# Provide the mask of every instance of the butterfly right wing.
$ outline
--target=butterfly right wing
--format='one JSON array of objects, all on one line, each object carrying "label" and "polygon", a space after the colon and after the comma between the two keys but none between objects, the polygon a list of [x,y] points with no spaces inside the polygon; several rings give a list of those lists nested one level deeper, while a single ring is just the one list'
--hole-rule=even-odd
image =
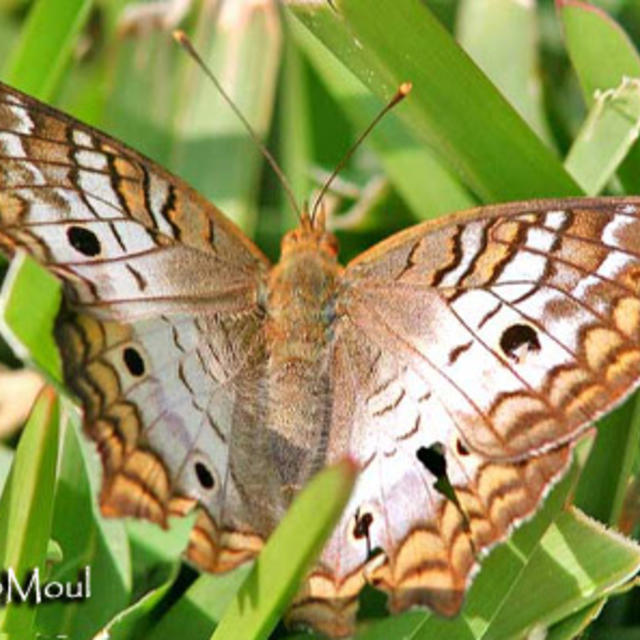
[{"label": "butterfly right wing", "polygon": [[23,249],[63,280],[66,305],[57,322],[56,335],[63,357],[66,382],[82,402],[86,430],[97,443],[103,461],[104,475],[101,502],[105,514],[141,516],[164,524],[170,510],[183,512],[196,501],[205,506],[192,539],[190,556],[212,569],[224,565],[224,545],[230,546],[234,559],[253,554],[259,542],[248,533],[240,541],[217,529],[216,519],[225,504],[228,469],[228,441],[235,419],[251,424],[256,418],[250,393],[239,398],[248,370],[260,369],[262,315],[259,300],[269,265],[265,257],[218,210],[180,180],[117,141],[13,89],[0,84],[0,248],[10,256]]}]

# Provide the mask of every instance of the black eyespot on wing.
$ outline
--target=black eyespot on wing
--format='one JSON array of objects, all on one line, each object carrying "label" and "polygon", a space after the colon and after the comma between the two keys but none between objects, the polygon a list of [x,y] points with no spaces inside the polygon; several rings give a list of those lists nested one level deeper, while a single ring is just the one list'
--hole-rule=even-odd
[{"label": "black eyespot on wing", "polygon": [[441,443],[436,443],[428,447],[420,447],[416,452],[416,456],[418,459],[428,471],[438,479],[446,476],[446,460],[443,454]]},{"label": "black eyespot on wing", "polygon": [[138,350],[132,347],[126,347],[123,352],[123,360],[130,374],[135,377],[141,377],[145,372],[145,366],[144,361]]},{"label": "black eyespot on wing", "polygon": [[469,450],[468,450],[460,439],[456,439],[456,448],[458,455],[463,456],[469,455]]},{"label": "black eyespot on wing", "polygon": [[500,346],[502,350],[507,356],[513,360],[518,361],[519,357],[517,351],[525,345],[528,352],[537,352],[541,348],[537,333],[534,328],[526,324],[514,324],[506,329],[503,333],[500,339]]},{"label": "black eyespot on wing", "polygon": [[206,490],[210,490],[214,488],[215,484],[215,480],[213,475],[204,463],[199,461],[195,463],[194,468],[197,478],[201,486]]},{"label": "black eyespot on wing", "polygon": [[101,244],[96,234],[92,231],[80,226],[72,226],[67,229],[67,237],[72,247],[80,253],[88,257],[93,257],[97,255],[101,252]]},{"label": "black eyespot on wing", "polygon": [[356,514],[355,525],[353,531],[353,536],[357,539],[368,538],[369,534],[369,530],[373,522],[373,516],[370,512],[366,512],[362,514]]}]

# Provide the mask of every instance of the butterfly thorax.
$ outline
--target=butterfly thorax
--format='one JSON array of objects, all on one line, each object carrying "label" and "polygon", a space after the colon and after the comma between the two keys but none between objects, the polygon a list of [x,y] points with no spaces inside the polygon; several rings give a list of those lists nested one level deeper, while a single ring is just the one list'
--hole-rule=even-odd
[{"label": "butterfly thorax", "polygon": [[281,478],[282,504],[288,504],[293,494],[308,480],[311,475],[325,464],[326,448],[330,426],[330,385],[329,346],[336,286],[342,270],[337,261],[337,244],[334,236],[313,225],[302,225],[283,238],[281,258],[270,274],[268,285],[267,314],[265,333],[268,350],[268,396],[266,424],[271,436],[271,455],[274,469]]}]

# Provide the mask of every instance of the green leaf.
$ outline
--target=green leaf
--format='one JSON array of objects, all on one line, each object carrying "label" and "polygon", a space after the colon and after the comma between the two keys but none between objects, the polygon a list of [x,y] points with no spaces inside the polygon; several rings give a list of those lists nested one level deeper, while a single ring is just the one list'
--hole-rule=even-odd
[{"label": "green leaf", "polygon": [[[149,591],[132,605],[120,611],[101,631],[95,639],[104,638],[110,640],[133,640],[139,638],[150,640],[148,630],[155,610],[173,585],[177,572],[177,565],[160,586]],[[180,634],[176,637],[184,636],[185,627],[183,627]],[[164,636],[168,638],[174,636]]]},{"label": "green leaf", "polygon": [[356,467],[349,459],[319,473],[297,497],[260,554],[247,579],[243,584],[213,635],[211,640],[238,640],[238,629],[242,629],[243,640],[261,640],[267,637],[295,594],[306,571],[319,552],[346,505],[356,478]]},{"label": "green leaf", "polygon": [[561,513],[545,534],[531,558],[531,570],[526,572],[514,586],[505,605],[497,615],[491,627],[491,633],[486,636],[487,640],[518,636],[535,625],[544,628],[599,600],[620,585],[631,579],[640,568],[640,547],[634,542],[590,519],[575,508]]},{"label": "green leaf", "polygon": [[581,85],[584,97],[590,107],[595,101],[597,91],[602,91],[619,86],[625,77],[640,77],[640,58],[632,42],[622,28],[603,11],[588,3],[577,0],[556,0],[564,26],[568,52]]},{"label": "green leaf", "polygon": [[13,48],[11,56],[4,65],[3,76],[6,82],[41,99],[51,98],[55,91],[71,56],[79,34],[87,19],[93,3],[91,0],[66,0],[62,2],[52,2],[48,0],[39,0],[32,7],[27,21],[23,28],[18,45]]},{"label": "green leaf", "polygon": [[32,362],[49,377],[54,385],[59,385],[62,378],[62,366],[58,349],[52,336],[55,319],[61,303],[61,289],[59,281],[51,274],[46,271],[24,252],[18,252],[11,264],[0,291],[0,333],[18,356],[25,360]]},{"label": "green leaf", "polygon": [[584,473],[579,482],[574,500],[575,504],[592,516],[601,521],[614,525],[619,524],[629,480],[632,474],[640,440],[640,397],[636,393],[619,407],[600,420],[596,442],[586,464]]},{"label": "green leaf", "polygon": [[336,3],[338,14],[328,5],[290,0],[289,7],[376,95],[388,100],[402,82],[411,81],[414,87],[411,96],[396,110],[455,168],[462,173],[467,184],[486,202],[549,196],[577,195],[580,191],[553,154],[537,137],[455,42],[425,5],[418,0],[379,0],[373,12],[369,0],[342,0]]},{"label": "green leaf", "polygon": [[[57,398],[53,389],[47,386],[39,396],[19,443],[12,468],[0,499],[0,566],[5,570],[13,569],[19,583],[25,587],[32,571],[38,570],[41,584],[45,577],[45,562],[52,521],[58,440],[59,411]],[[9,632],[19,638],[25,638],[31,635],[38,608],[17,602],[0,609],[0,631]]]}]

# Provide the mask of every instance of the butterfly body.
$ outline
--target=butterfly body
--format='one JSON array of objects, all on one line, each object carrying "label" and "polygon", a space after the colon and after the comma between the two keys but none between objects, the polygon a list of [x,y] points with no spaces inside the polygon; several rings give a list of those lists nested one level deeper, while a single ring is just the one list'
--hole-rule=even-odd
[{"label": "butterfly body", "polygon": [[[347,455],[362,467],[351,501],[289,611],[289,620],[339,637],[353,630],[358,594],[367,580],[387,593],[393,612],[422,604],[448,616],[459,611],[479,556],[532,514],[569,464],[572,446],[593,420],[623,400],[640,382],[640,201],[639,197],[543,200],[488,206],[417,225],[386,240],[341,268],[335,240],[319,218],[302,217],[299,228],[284,236],[279,263],[272,267],[262,253],[212,205],[180,180],[121,143],[9,87],[0,85],[0,248],[9,255],[25,250],[64,281],[66,303],[55,326],[67,385],[82,405],[85,429],[97,445],[104,468],[101,507],[107,515],[143,517],[165,525],[169,514],[199,509],[187,555],[198,567],[223,572],[255,557],[301,487],[316,470]],[[456,500],[441,493],[436,484],[445,474]]]}]

